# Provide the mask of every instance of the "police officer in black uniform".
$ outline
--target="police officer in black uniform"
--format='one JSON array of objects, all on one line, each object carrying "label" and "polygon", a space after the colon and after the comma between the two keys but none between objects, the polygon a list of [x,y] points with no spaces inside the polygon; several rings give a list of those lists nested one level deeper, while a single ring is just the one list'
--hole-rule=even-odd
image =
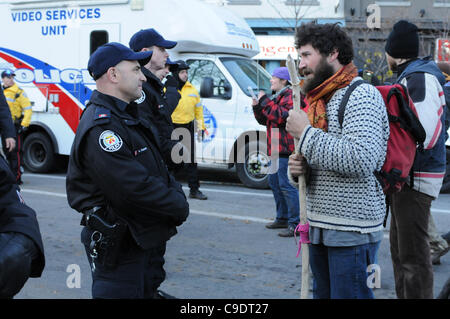
[{"label": "police officer in black uniform", "polygon": [[[172,150],[178,143],[177,139],[171,140],[174,127],[171,119],[171,115],[177,106],[181,96],[174,81],[168,81],[164,91],[164,86],[160,79],[155,75],[156,71],[165,68],[167,60],[169,56],[166,49],[170,49],[176,46],[177,42],[173,41],[165,40],[154,28],[139,31],[132,36],[129,42],[130,48],[136,52],[154,51],[150,61],[142,67],[142,71],[146,78],[146,82],[143,85],[143,96],[136,102],[142,105],[139,109],[142,117],[149,119],[156,125],[160,136],[164,160],[170,169],[180,168],[182,164],[172,158]],[[181,143],[179,147],[181,150]]]},{"label": "police officer in black uniform", "polygon": [[21,196],[19,188],[16,183],[15,177],[11,171],[8,164],[4,158],[0,155],[0,298],[13,298],[23,287],[29,277],[40,277],[44,268],[45,264],[44,250],[39,227],[35,212],[25,204]]},{"label": "police officer in black uniform", "polygon": [[177,233],[176,228],[185,221],[189,213],[189,207],[181,185],[177,183],[169,173],[162,157],[158,135],[152,123],[138,117],[138,106],[134,101],[141,96],[141,85],[146,80],[141,71],[141,65],[146,64],[151,56],[152,52],[134,52],[125,46],[118,43],[112,42],[99,47],[91,56],[88,63],[88,70],[96,82],[97,90],[93,91],[89,102],[81,117],[70,155],[66,184],[69,206],[83,213],[82,224],[87,226],[83,228],[81,235],[91,267],[93,280],[92,291],[93,298],[154,298],[158,296],[157,289],[166,276],[163,267],[167,240]]},{"label": "police officer in black uniform", "polygon": [[16,136],[16,132],[14,124],[9,107],[6,100],[4,95],[3,90],[0,85],[0,131],[4,146],[4,148],[7,152],[11,152],[15,149],[16,141],[15,142]]}]

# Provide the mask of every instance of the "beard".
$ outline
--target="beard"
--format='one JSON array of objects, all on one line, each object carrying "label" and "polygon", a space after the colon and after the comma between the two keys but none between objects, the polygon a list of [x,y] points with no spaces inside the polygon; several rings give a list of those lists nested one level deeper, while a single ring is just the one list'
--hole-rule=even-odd
[{"label": "beard", "polygon": [[317,87],[329,78],[335,74],[334,70],[331,65],[327,63],[326,59],[322,57],[318,65],[317,66],[315,72],[311,69],[305,68],[301,73],[305,76],[311,73],[314,73],[313,77],[309,79],[304,79],[304,84],[301,89],[304,94],[308,93]]},{"label": "beard", "polygon": [[395,73],[396,71],[397,73],[398,67],[398,66],[396,62],[392,59],[388,59],[387,62],[388,62],[388,66],[391,71]]}]

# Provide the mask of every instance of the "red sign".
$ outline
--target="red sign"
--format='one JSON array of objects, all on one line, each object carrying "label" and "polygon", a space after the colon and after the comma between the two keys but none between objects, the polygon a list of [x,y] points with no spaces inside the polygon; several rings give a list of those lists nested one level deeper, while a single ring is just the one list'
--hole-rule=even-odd
[{"label": "red sign", "polygon": [[440,61],[450,61],[450,39],[437,39],[437,60]]}]

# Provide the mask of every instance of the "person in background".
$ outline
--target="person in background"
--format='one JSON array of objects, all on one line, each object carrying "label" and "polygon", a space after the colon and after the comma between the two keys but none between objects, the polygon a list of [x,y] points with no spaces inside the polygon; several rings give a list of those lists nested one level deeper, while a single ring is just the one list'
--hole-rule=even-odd
[{"label": "person in background", "polygon": [[[267,141],[268,155],[272,157],[271,169],[269,177],[269,184],[272,190],[274,196],[276,207],[276,217],[274,222],[266,225],[267,229],[283,229],[278,235],[282,237],[293,237],[296,228],[299,222],[299,198],[298,189],[294,188],[290,183],[287,175],[289,155],[294,151],[294,139],[285,129],[288,113],[293,107],[292,92],[289,73],[287,67],[280,67],[273,70],[271,81],[271,90],[276,93],[272,97],[267,96],[265,92],[261,91],[257,99],[253,99],[252,103],[254,115],[259,124],[266,126],[267,130]],[[276,138],[278,146],[277,154],[272,154],[272,144]]]},{"label": "person in background", "polygon": [[2,139],[3,147],[3,152],[11,152],[15,149],[16,143],[16,134],[14,125],[9,108],[3,93],[3,90],[0,86],[0,131]]},{"label": "person in background", "polygon": [[165,87],[158,76],[158,73],[165,73],[166,66],[169,55],[166,49],[173,49],[177,44],[177,42],[164,39],[154,28],[137,31],[131,38],[129,42],[129,47],[136,52],[140,52],[153,51],[151,59],[146,65],[142,66],[142,72],[145,76],[146,80],[143,85],[142,96],[136,101],[139,105],[139,110],[140,116],[153,123],[156,127],[160,137],[163,157],[166,164],[170,169],[174,169],[178,167],[172,158],[172,150],[179,141],[172,139],[172,134],[174,127],[171,119],[171,115],[181,97],[176,87]]},{"label": "person in background", "polygon": [[195,131],[200,142],[203,138],[205,129],[206,129],[203,114],[203,108],[198,91],[188,80],[188,72],[189,66],[182,60],[176,61],[178,65],[177,70],[172,74],[178,84],[178,89],[181,95],[179,102],[171,116],[176,129],[182,128],[186,129],[187,134],[183,134],[182,143],[190,155],[187,163],[184,163],[183,170],[188,174],[189,197],[201,200],[206,200],[207,196],[200,191],[200,185],[196,160],[195,143]]},{"label": "person in background", "polygon": [[14,79],[15,73],[10,70],[4,70],[1,74],[5,98],[9,106],[16,133],[16,147],[14,151],[8,151],[8,145],[4,144],[3,146],[3,150],[11,168],[15,175],[17,184],[22,184],[21,174],[22,175],[21,167],[22,165],[22,146],[23,134],[28,128],[31,121],[32,111],[32,107],[31,103],[23,89],[22,89],[15,83]]},{"label": "person in background", "polygon": [[394,274],[396,294],[399,299],[433,299],[433,271],[429,239],[430,235],[429,230],[432,201],[438,197],[445,173],[445,137],[443,109],[445,105],[445,100],[442,87],[445,82],[445,78],[434,61],[429,58],[419,58],[419,30],[417,26],[405,20],[400,20],[394,26],[386,41],[385,50],[389,68],[398,75],[396,82],[406,86],[417,111],[419,119],[425,131],[426,135],[422,150],[417,150],[412,169],[412,178],[407,181],[400,192],[393,194],[391,200],[390,245]]}]

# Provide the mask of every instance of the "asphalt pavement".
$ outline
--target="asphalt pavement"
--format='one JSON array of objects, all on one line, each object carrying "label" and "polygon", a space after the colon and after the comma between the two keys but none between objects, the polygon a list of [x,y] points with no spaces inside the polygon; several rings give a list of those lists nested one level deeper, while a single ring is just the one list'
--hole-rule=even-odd
[{"label": "asphalt pavement", "polygon": [[[178,230],[178,234],[168,241],[165,268],[167,276],[160,289],[179,298],[194,299],[296,299],[300,297],[301,277],[301,258],[296,258],[297,246],[294,238],[282,238],[277,236],[278,230],[268,230],[263,226],[275,217],[275,204],[270,190],[257,190],[244,187],[232,172],[226,171],[202,169],[200,173],[201,189],[209,198],[205,201],[189,199],[190,217]],[[16,299],[91,299],[91,275],[84,249],[80,241],[80,215],[69,207],[66,197],[64,171],[50,174],[24,174],[22,189],[24,199],[37,213],[45,248],[46,264],[42,277],[29,279],[22,291],[17,295]],[[388,228],[386,228],[384,238],[381,244],[378,259],[381,288],[374,289],[375,296],[380,299],[395,299],[395,293],[389,247]],[[450,195],[442,194],[433,204],[433,214],[439,232],[450,231]],[[441,259],[441,265],[434,266],[434,292],[436,297],[450,274],[450,253]],[[188,194],[186,183],[182,180],[184,191]]]}]

